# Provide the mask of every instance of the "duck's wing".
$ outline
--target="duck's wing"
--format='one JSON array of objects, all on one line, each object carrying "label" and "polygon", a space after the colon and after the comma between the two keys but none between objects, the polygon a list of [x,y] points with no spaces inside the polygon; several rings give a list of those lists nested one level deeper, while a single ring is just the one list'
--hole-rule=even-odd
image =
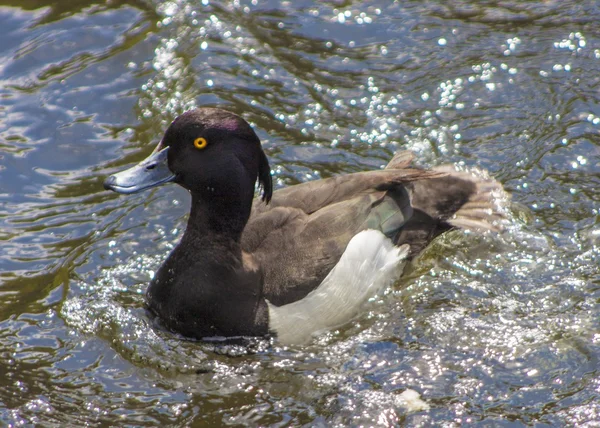
[{"label": "duck's wing", "polygon": [[275,305],[287,304],[303,297],[317,287],[338,261],[352,237],[362,230],[369,229],[377,230],[392,239],[413,214],[408,192],[405,186],[409,182],[444,176],[443,172],[414,169],[395,169],[357,173],[305,183],[274,192],[271,202],[267,207],[261,202],[255,203],[251,217],[242,235],[242,250],[253,254],[264,270],[265,278],[265,297]]},{"label": "duck's wing", "polygon": [[397,245],[408,244],[410,248],[409,258],[413,257],[439,234],[454,227],[470,228],[476,230],[499,230],[497,221],[504,216],[497,206],[498,193],[504,193],[500,184],[487,176],[458,171],[451,167],[441,167],[431,170],[409,168],[413,155],[402,151],[393,158],[384,170],[358,173],[309,182],[276,191],[269,205],[256,201],[250,218],[242,237],[242,250],[253,254],[264,270],[265,297],[273,304],[282,305],[301,299],[318,286],[337,262],[353,236],[365,229],[379,230]]},{"label": "duck's wing", "polygon": [[311,214],[326,206],[347,200],[365,192],[388,190],[409,182],[445,176],[446,172],[440,171],[407,168],[403,169],[387,169],[382,170],[362,172],[332,177],[325,179],[312,181],[288,187],[275,192],[269,205],[258,199],[255,199],[252,210],[255,215],[279,207],[292,207],[300,209],[304,213]]}]

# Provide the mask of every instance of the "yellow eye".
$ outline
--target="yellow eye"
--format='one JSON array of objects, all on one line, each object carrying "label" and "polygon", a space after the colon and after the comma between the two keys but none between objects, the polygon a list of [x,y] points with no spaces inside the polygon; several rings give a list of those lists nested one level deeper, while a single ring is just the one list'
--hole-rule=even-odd
[{"label": "yellow eye", "polygon": [[194,139],[194,146],[198,149],[205,149],[208,143],[206,139],[202,137],[201,137]]}]

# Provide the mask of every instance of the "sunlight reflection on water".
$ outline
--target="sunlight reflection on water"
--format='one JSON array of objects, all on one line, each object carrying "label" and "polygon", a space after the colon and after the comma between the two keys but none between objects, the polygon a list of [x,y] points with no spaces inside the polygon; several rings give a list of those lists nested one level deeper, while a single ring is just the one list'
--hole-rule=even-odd
[{"label": "sunlight reflection on water", "polygon": [[[598,418],[598,303],[600,279],[599,178],[600,171],[598,69],[600,42],[595,26],[600,13],[595,3],[531,2],[490,5],[478,2],[322,3],[176,1],[48,4],[42,0],[0,9],[3,33],[0,144],[0,279],[0,362],[4,375],[0,396],[0,421],[10,424],[79,425],[86,423],[145,425],[398,425],[507,424],[592,425]],[[279,187],[332,175],[382,167],[396,149],[413,149],[424,167],[452,163],[464,169],[487,170],[512,193],[509,230],[499,235],[452,232],[435,242],[409,269],[402,281],[371,304],[354,323],[318,336],[306,347],[283,347],[269,339],[237,343],[200,343],[181,339],[158,326],[144,310],[144,293],[150,277],[182,234],[189,202],[186,192],[173,186],[125,198],[103,192],[103,177],[138,161],[151,151],[168,123],[179,113],[197,105],[221,105],[243,115],[258,130]],[[405,410],[403,392],[416,390],[430,409]]]}]

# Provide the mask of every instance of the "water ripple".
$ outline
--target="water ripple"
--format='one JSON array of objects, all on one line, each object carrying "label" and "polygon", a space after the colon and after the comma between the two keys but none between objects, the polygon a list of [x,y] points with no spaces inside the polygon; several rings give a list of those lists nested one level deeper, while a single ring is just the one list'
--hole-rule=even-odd
[{"label": "water ripple", "polygon": [[[558,1],[485,3],[477,2],[311,2],[182,0],[50,3],[40,0],[0,9],[3,43],[0,47],[0,242],[0,364],[4,374],[0,397],[0,421],[14,425],[244,425],[293,426],[514,424],[591,425],[598,417],[600,242],[599,221],[600,127],[598,6],[589,0],[563,7]],[[143,159],[154,147],[168,123],[181,112],[197,105],[223,105],[251,121],[264,144],[278,187],[336,174],[380,168],[398,148],[416,151],[421,166],[451,164],[480,173],[485,168],[513,194],[502,204],[510,219],[504,233],[483,235],[454,231],[437,240],[410,266],[401,281],[367,306],[366,312],[352,323],[321,335],[304,347],[282,347],[272,340],[245,340],[238,343],[198,343],[168,333],[145,312],[144,294],[148,281],[182,234],[189,202],[188,193],[173,186],[125,198],[102,191],[103,177]],[[419,395],[422,407],[409,408],[407,399]]]}]

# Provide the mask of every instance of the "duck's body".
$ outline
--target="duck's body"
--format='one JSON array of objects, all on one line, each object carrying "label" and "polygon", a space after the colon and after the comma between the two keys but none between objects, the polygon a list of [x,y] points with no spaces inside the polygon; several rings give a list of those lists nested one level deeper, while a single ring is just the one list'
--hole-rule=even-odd
[{"label": "duck's body", "polygon": [[[196,109],[184,114],[174,121],[154,154],[138,166],[109,178],[105,187],[124,193],[130,193],[167,181],[175,181],[192,192],[192,204],[187,228],[181,241],[155,275],[147,294],[149,307],[168,328],[190,337],[264,335],[274,330],[270,323],[268,303],[279,306],[297,302],[316,289],[339,261],[351,239],[360,232],[369,229],[380,231],[396,245],[409,244],[411,257],[417,254],[437,235],[455,226],[493,230],[500,215],[494,208],[493,191],[501,191],[501,186],[492,179],[484,180],[448,169],[428,170],[411,168],[412,155],[406,151],[396,155],[384,170],[357,173],[310,182],[272,192],[270,169],[257,137],[247,123],[237,116],[219,109]],[[252,202],[257,177],[264,190],[263,197]]]}]

